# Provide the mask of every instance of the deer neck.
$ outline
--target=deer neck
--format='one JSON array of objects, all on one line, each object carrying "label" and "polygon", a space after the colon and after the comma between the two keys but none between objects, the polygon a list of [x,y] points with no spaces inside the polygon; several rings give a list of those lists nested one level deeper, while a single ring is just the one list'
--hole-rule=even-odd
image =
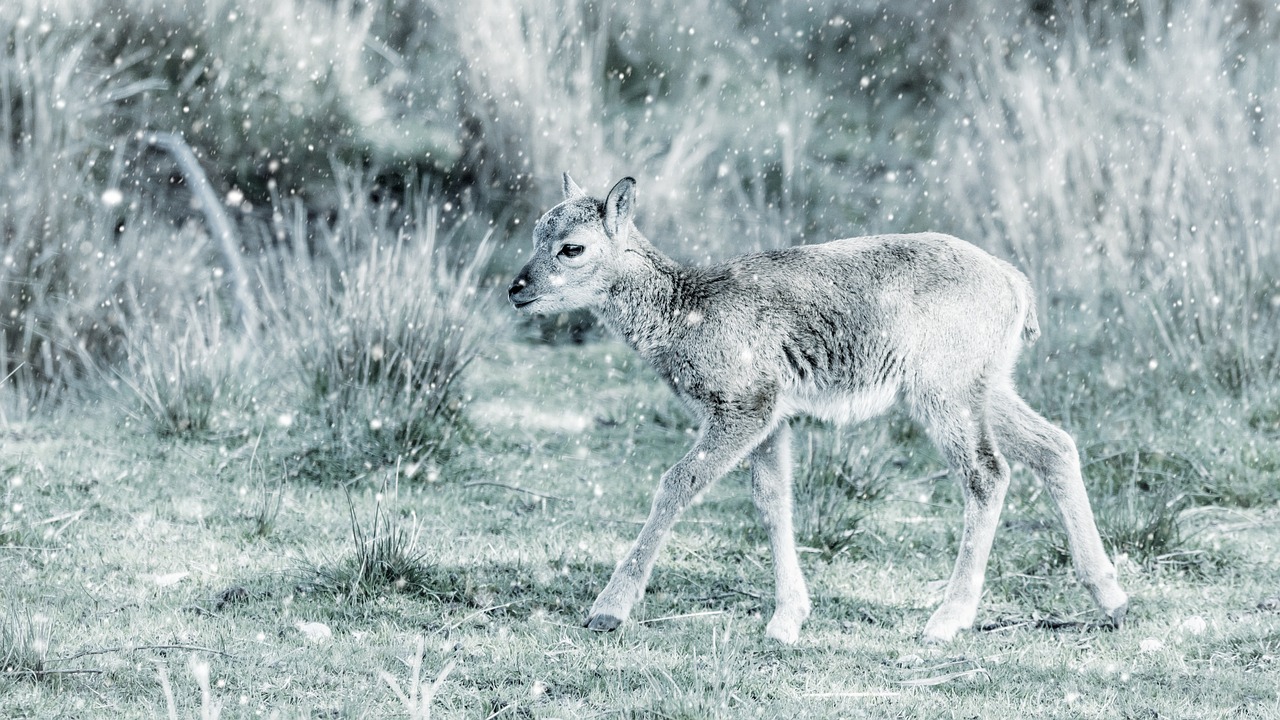
[{"label": "deer neck", "polygon": [[650,359],[670,345],[683,326],[680,320],[686,313],[680,309],[681,288],[687,281],[687,270],[661,252],[632,228],[629,247],[622,255],[618,274],[605,300],[596,311],[600,319],[641,355]]}]

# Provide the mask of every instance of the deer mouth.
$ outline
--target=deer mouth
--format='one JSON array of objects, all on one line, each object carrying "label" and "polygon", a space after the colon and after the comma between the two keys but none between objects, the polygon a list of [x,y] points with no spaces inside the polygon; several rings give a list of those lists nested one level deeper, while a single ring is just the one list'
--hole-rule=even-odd
[{"label": "deer mouth", "polygon": [[513,304],[516,309],[522,309],[532,304],[538,300],[538,298],[533,298],[533,299],[522,301],[512,300]]}]

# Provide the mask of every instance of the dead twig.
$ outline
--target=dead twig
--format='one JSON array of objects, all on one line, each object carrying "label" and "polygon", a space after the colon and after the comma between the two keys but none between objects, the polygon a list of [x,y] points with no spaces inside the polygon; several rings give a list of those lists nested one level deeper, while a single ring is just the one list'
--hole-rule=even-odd
[{"label": "dead twig", "polygon": [[156,645],[121,646],[88,650],[68,656],[55,658],[56,662],[66,662],[85,657],[114,653],[127,653],[151,650],[182,650],[211,653],[232,659],[238,659],[235,655],[216,649],[201,646],[182,644],[158,644]]},{"label": "dead twig", "polygon": [[897,681],[898,685],[906,687],[925,687],[938,685],[958,679],[980,675],[985,675],[989,677],[989,673],[983,667],[976,667],[970,669],[932,677],[919,678]]},{"label": "dead twig", "polygon": [[91,674],[102,674],[103,670],[92,668],[70,668],[66,669],[19,670],[13,671],[0,671],[0,676],[12,677],[35,676],[58,675]]},{"label": "dead twig", "polygon": [[527,494],[538,498],[571,503],[573,500],[531,490],[494,481],[473,481],[463,485],[464,488],[480,487],[487,486],[502,488],[513,492],[517,492]]},{"label": "dead twig", "polygon": [[524,601],[513,601],[500,605],[490,606],[474,612],[468,615],[461,620],[443,629],[441,632],[446,635],[471,620],[475,618],[493,611],[521,603]]}]

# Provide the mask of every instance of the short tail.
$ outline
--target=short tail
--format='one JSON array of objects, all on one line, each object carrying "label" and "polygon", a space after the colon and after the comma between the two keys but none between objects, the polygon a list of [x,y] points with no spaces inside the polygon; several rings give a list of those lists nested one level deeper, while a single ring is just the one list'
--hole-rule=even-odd
[{"label": "short tail", "polygon": [[1025,345],[1033,344],[1040,336],[1041,332],[1037,315],[1035,295],[1029,280],[1021,272],[1014,269],[1011,279],[1018,313],[1021,317],[1021,339]]},{"label": "short tail", "polygon": [[1024,315],[1021,337],[1026,345],[1034,344],[1040,336],[1041,332],[1038,321],[1035,300],[1033,296],[1029,296]]}]

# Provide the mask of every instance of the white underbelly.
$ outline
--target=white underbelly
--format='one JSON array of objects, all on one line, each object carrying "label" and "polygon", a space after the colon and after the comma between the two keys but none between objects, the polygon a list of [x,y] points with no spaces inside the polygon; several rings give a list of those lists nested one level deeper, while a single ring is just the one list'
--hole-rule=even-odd
[{"label": "white underbelly", "polygon": [[882,414],[896,402],[899,388],[897,384],[886,384],[852,392],[817,388],[807,385],[789,388],[780,395],[779,410],[783,417],[805,414],[823,420],[840,424],[850,424],[860,422]]}]

